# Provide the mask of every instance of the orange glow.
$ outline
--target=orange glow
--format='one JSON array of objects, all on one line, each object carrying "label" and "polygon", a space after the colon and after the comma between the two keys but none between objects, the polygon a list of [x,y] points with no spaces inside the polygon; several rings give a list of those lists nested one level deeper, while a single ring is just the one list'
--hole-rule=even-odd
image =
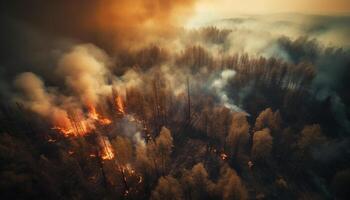
[{"label": "orange glow", "polygon": [[89,114],[88,112],[88,114],[90,118],[97,121],[102,125],[106,125],[111,124],[111,120],[107,118],[102,117],[98,112],[97,112],[95,107],[91,105],[88,105]]},{"label": "orange glow", "polygon": [[111,120],[107,118],[101,118],[98,120],[100,124],[105,125],[111,124]]},{"label": "orange glow", "polygon": [[110,142],[108,138],[104,136],[100,136],[99,139],[99,143],[101,150],[101,158],[104,160],[112,160],[114,157],[114,152]]},{"label": "orange glow", "polygon": [[130,166],[130,164],[125,165],[127,166],[122,166],[122,169],[124,173],[127,172],[130,174],[135,174],[135,170]]},{"label": "orange glow", "polygon": [[73,135],[75,136],[76,135],[73,129],[71,128],[67,128],[56,126],[54,127],[53,127],[50,129],[56,130],[64,134],[64,136],[69,137],[67,136]]},{"label": "orange glow", "polygon": [[119,96],[118,95],[115,99],[115,102],[117,111],[123,114],[125,114],[125,110],[123,101],[121,97]]},{"label": "orange glow", "polygon": [[52,129],[57,131],[61,133],[66,137],[73,136],[82,136],[86,134],[90,131],[91,131],[91,126],[89,126],[88,121],[84,120],[80,121],[69,122],[69,120],[65,120],[66,123],[55,123],[55,126],[50,129]]},{"label": "orange glow", "polygon": [[99,118],[99,114],[97,112],[95,107],[91,105],[88,105],[88,108],[89,112],[88,110],[89,114],[88,112],[90,118],[95,119],[93,120],[98,120]]}]

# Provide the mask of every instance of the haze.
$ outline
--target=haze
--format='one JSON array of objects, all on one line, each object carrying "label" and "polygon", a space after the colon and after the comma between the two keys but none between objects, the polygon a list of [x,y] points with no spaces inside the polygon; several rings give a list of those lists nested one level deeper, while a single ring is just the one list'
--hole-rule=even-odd
[{"label": "haze", "polygon": [[196,2],[195,11],[196,14],[192,17],[188,23],[188,25],[198,25],[198,23],[208,22],[209,21],[215,19],[227,18],[239,15],[248,14],[264,14],[287,13],[315,14],[324,15],[344,15],[350,13],[350,2],[347,0],[292,0],[294,1],[286,0],[247,0],[243,1],[235,0],[200,0]]}]

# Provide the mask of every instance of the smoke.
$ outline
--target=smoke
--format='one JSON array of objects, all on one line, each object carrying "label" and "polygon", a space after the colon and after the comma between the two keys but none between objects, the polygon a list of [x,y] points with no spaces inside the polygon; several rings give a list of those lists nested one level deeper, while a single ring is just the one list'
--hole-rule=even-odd
[{"label": "smoke", "polygon": [[141,0],[130,1],[126,0],[91,0],[87,1],[83,0],[72,1],[66,0],[54,0],[49,2],[42,0],[35,0],[30,2],[12,1],[6,5],[3,14],[24,22],[48,33],[76,39],[86,42],[91,42],[105,47],[105,49],[114,50],[122,48],[134,48],[159,39],[171,37],[175,35],[177,28],[183,24],[185,19],[191,14],[194,0],[176,0],[172,1],[158,0],[145,1]]},{"label": "smoke", "polygon": [[88,108],[90,112],[96,112],[95,108],[101,96],[105,96],[111,93],[113,87],[107,81],[109,73],[107,68],[108,64],[108,57],[104,52],[93,45],[89,44],[75,46],[60,58],[54,73],[56,78],[63,80],[64,84],[59,83],[58,85],[50,86],[45,86],[44,82],[35,73],[27,72],[18,75],[14,81],[14,85],[18,92],[13,98],[13,100],[22,104],[27,108],[36,113],[49,120],[50,124],[69,134],[73,133],[73,125],[71,120],[79,122],[81,131],[75,130],[75,135],[78,132],[83,133],[94,127],[93,118],[101,118],[101,116],[86,116],[84,112],[84,108]]},{"label": "smoke", "polygon": [[213,89],[220,99],[220,101],[223,105],[231,110],[238,112],[244,112],[243,110],[233,103],[226,93],[225,88],[229,80],[233,78],[235,76],[236,72],[233,70],[226,69],[228,70],[223,70],[218,77],[213,80],[211,84],[211,88]]},{"label": "smoke", "polygon": [[[206,47],[218,55],[227,55],[247,53],[250,57],[261,56],[267,58],[275,58],[280,59],[288,63],[298,64],[302,62],[309,62],[316,68],[316,75],[312,82],[311,92],[320,103],[330,99],[333,116],[341,128],[337,130],[337,134],[343,134],[350,131],[347,109],[349,105],[349,99],[343,86],[348,84],[349,61],[350,55],[349,51],[350,43],[349,38],[345,36],[350,34],[350,29],[347,25],[349,18],[348,16],[324,16],[292,14],[279,14],[277,15],[241,16],[235,18],[219,20],[205,24],[205,26],[214,26],[225,30],[229,30],[229,33],[221,38],[221,43],[214,44],[206,42],[200,42],[200,44]],[[246,86],[237,91],[239,98],[237,102],[242,103],[246,102],[246,97],[254,93],[254,84],[246,84]],[[228,96],[234,96],[233,95],[221,95],[224,100]],[[221,35],[217,31],[214,36]]]},{"label": "smoke", "polygon": [[69,122],[66,111],[55,105],[55,96],[47,91],[44,84],[42,80],[34,74],[29,72],[25,72],[17,76],[14,82],[14,86],[20,91],[22,95],[14,97],[14,100],[22,104],[31,110],[39,114],[45,118],[50,119],[52,123],[56,125],[60,125],[66,127]]},{"label": "smoke", "polygon": [[107,93],[105,91],[111,91],[111,87],[107,83],[107,79],[108,71],[107,67],[108,63],[108,57],[104,52],[93,45],[88,44],[86,45],[80,45],[73,47],[71,51],[63,55],[63,56],[59,61],[58,66],[56,70],[57,74],[65,79],[65,83],[68,88],[78,96],[80,97],[81,102],[85,103],[85,105],[89,105],[98,103],[99,95]]}]

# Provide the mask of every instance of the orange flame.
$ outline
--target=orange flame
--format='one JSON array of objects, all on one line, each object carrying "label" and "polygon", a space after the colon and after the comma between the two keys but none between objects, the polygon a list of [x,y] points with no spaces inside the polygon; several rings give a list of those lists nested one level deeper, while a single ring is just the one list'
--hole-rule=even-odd
[{"label": "orange flame", "polygon": [[99,142],[101,149],[101,158],[104,160],[112,160],[114,158],[114,154],[113,149],[110,142],[109,142],[108,138],[104,136],[100,136],[99,138]]},{"label": "orange flame", "polygon": [[50,129],[55,130],[61,133],[66,137],[73,136],[82,136],[90,132],[92,128],[93,127],[89,126],[88,121],[84,120],[79,121],[67,123],[59,123],[55,125],[55,126]]},{"label": "orange flame", "polygon": [[111,124],[111,120],[107,118],[101,118],[98,120],[100,124],[104,125],[108,125]]},{"label": "orange flame", "polygon": [[64,136],[69,137],[67,136],[73,135],[75,136],[76,135],[73,129],[71,128],[67,128],[56,126],[55,126],[50,129],[56,130],[64,134]]},{"label": "orange flame", "polygon": [[116,96],[115,101],[117,111],[123,114],[125,114],[125,110],[123,101],[121,97],[122,96]]},{"label": "orange flame", "polygon": [[98,120],[99,118],[99,114],[97,112],[95,107],[91,105],[89,105],[88,108],[89,112],[88,110],[89,117],[90,117],[95,120]]},{"label": "orange flame", "polygon": [[100,124],[105,125],[111,124],[111,120],[107,118],[102,117],[98,112],[97,112],[95,107],[91,105],[88,105],[89,114],[88,114],[90,118],[91,118],[99,122]]}]

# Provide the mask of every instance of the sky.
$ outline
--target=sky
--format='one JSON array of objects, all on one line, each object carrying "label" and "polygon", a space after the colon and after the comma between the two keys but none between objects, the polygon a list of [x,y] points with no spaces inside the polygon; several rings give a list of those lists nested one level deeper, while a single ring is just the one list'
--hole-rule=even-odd
[{"label": "sky", "polygon": [[209,21],[215,19],[227,18],[232,17],[239,15],[246,14],[262,14],[285,13],[319,14],[326,15],[342,15],[350,13],[350,0],[198,0],[195,6],[195,13],[189,21],[188,24],[191,25],[205,21]]}]

